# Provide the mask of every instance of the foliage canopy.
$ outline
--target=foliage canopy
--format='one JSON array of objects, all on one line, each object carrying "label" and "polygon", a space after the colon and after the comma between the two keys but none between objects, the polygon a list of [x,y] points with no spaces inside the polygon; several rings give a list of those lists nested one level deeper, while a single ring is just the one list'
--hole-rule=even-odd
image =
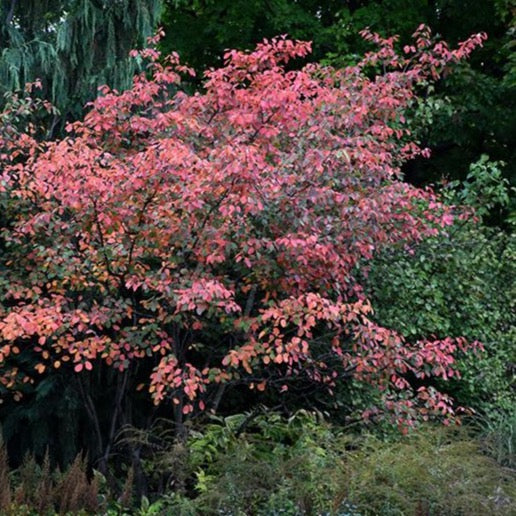
[{"label": "foliage canopy", "polygon": [[[3,386],[17,390],[21,381],[32,381],[33,373],[13,366],[17,356],[33,352],[41,357],[34,369],[41,375],[50,368],[71,367],[77,373],[92,371],[102,361],[126,374],[144,360],[155,364],[149,388],[156,402],[170,399],[183,416],[205,406],[216,407],[225,384],[244,383],[260,391],[270,388],[288,389],[289,380],[322,383],[329,388],[350,377],[376,385],[399,424],[410,424],[417,411],[454,415],[449,398],[420,381],[431,376],[447,378],[456,375],[453,355],[469,346],[462,338],[409,342],[395,332],[374,324],[370,317],[372,308],[351,271],[386,246],[411,244],[434,234],[454,221],[453,209],[439,202],[430,190],[421,190],[399,181],[399,165],[421,152],[405,127],[404,111],[414,98],[416,87],[470,53],[485,37],[477,34],[452,51],[443,43],[432,44],[428,30],[422,25],[402,56],[394,51],[394,41],[364,31],[364,36],[380,47],[357,65],[340,70],[309,64],[299,71],[285,71],[287,61],[308,54],[311,45],[279,38],[259,45],[253,53],[229,51],[223,68],[206,72],[205,94],[170,93],[187,69],[171,54],[162,66],[157,51],[148,49],[133,55],[150,60],[150,74],[136,77],[133,88],[120,94],[106,88],[83,121],[69,126],[70,137],[40,146],[27,135],[15,142],[7,138],[2,191],[14,213],[3,235],[8,252],[0,332],[2,337]],[[370,69],[381,63],[386,73],[371,76]]]}]

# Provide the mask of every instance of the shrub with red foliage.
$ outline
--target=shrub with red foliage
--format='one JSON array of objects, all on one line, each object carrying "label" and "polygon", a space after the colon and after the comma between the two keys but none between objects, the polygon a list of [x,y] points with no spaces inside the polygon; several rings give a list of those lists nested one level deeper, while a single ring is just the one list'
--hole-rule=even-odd
[{"label": "shrub with red foliage", "polygon": [[385,246],[411,245],[451,225],[458,211],[443,205],[430,189],[422,190],[400,181],[400,164],[424,152],[411,138],[404,116],[421,85],[440,76],[450,64],[466,57],[485,37],[476,35],[452,51],[442,41],[434,45],[426,28],[421,26],[403,56],[394,51],[395,38],[385,39],[365,31],[363,36],[379,46],[357,65],[340,70],[309,63],[300,70],[286,70],[288,61],[308,55],[311,44],[279,38],[261,44],[252,52],[228,51],[224,67],[205,72],[204,91],[189,96],[178,89],[181,73],[192,73],[172,54],[161,65],[155,49],[134,53],[149,62],[147,73],[136,77],[132,89],[121,93],[104,88],[83,121],[69,125],[69,136],[60,141],[32,145],[22,161],[5,155],[0,187],[13,209],[11,222],[2,234],[11,260],[3,273],[9,282],[0,316],[2,383],[15,391],[23,375],[10,367],[10,356],[28,348],[40,356],[37,373],[53,367],[73,368],[76,373],[93,369],[102,361],[121,371],[133,370],[141,360],[155,361],[148,387],[156,402],[172,402],[185,414],[212,406],[216,385],[241,382],[259,390],[275,387],[288,390],[289,379],[301,377],[331,387],[350,378],[376,385],[385,398],[385,407],[403,424],[436,412],[452,418],[452,401],[434,389],[412,389],[407,374],[418,378],[455,376],[454,355],[473,346],[461,340],[408,342],[396,333],[373,323],[369,304],[352,272]]}]

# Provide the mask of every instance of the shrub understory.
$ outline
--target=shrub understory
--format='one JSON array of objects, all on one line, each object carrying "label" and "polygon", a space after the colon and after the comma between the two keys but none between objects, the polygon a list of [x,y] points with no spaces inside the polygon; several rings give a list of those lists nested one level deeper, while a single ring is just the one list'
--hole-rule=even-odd
[{"label": "shrub understory", "polygon": [[[271,412],[232,415],[226,418],[214,418],[199,431],[192,430],[182,468],[182,480],[147,498],[136,499],[132,490],[133,477],[131,469],[118,489],[108,488],[104,477],[95,471],[89,472],[85,460],[79,456],[64,473],[51,469],[47,458],[40,466],[29,456],[18,470],[8,471],[5,450],[0,457],[0,501],[2,514],[11,515],[98,514],[167,514],[190,515],[215,514],[236,515],[354,515],[512,515],[516,504],[516,472],[508,465],[509,455],[501,453],[500,443],[513,434],[514,420],[490,429],[486,427],[483,435],[458,427],[449,428],[427,425],[405,436],[393,434],[380,436],[362,432],[354,435],[349,429],[330,425],[319,415],[301,411],[288,419]],[[151,486],[153,476],[173,474],[181,452],[177,442],[169,442],[168,448],[162,447],[161,452],[148,457],[146,472]]]}]

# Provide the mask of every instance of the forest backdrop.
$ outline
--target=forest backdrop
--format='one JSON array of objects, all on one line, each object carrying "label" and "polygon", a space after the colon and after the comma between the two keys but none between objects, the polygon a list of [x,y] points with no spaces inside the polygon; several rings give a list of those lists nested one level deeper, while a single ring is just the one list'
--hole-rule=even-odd
[{"label": "forest backdrop", "polygon": [[[403,432],[429,419],[453,424],[459,416],[500,430],[500,463],[513,467],[514,431],[515,327],[514,320],[516,72],[515,9],[510,0],[385,0],[381,1],[247,0],[9,0],[0,6],[1,177],[0,188],[0,421],[10,466],[17,469],[27,452],[64,468],[82,451],[115,492],[130,466],[136,497],[162,494],[172,481],[178,493],[201,493],[203,507],[221,507],[229,501],[210,498],[221,472],[239,465],[237,437],[248,427],[274,441],[267,424],[293,445],[288,460],[296,460],[295,444],[305,439],[328,439],[318,413],[335,426],[359,425],[389,434],[391,427]],[[173,457],[164,465],[152,445]],[[284,428],[280,416],[293,417]]]}]

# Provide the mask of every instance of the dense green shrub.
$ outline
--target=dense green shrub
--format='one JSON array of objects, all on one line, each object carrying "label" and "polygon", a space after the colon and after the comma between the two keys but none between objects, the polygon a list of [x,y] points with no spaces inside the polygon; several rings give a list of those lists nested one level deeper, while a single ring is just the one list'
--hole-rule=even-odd
[{"label": "dense green shrub", "polygon": [[432,334],[438,337],[446,335],[463,336],[470,340],[478,340],[484,344],[485,352],[480,356],[465,357],[460,363],[461,381],[450,381],[448,389],[457,401],[491,417],[497,417],[497,413],[510,411],[515,405],[514,378],[516,360],[514,316],[515,302],[514,278],[516,274],[516,240],[513,233],[485,225],[483,218],[509,204],[509,191],[500,171],[500,166],[484,157],[472,166],[468,180],[459,188],[458,182],[449,184],[443,193],[451,204],[467,204],[476,210],[477,222],[471,220],[458,222],[445,234],[429,240],[410,250],[391,250],[378,258],[369,271],[366,290],[373,300],[376,312],[375,317],[383,325],[394,328],[413,340]]},{"label": "dense green shrub", "polygon": [[[217,514],[240,516],[253,515],[331,515],[348,516],[385,515],[510,515],[516,501],[516,476],[513,469],[502,467],[484,452],[498,453],[491,441],[472,438],[466,429],[427,425],[407,436],[397,435],[381,439],[377,436],[351,433],[349,429],[330,425],[318,414],[300,411],[289,418],[270,412],[257,410],[247,414],[238,414],[224,418],[214,417],[198,431],[193,431],[187,444],[188,454],[180,465],[177,461],[177,442],[170,441],[168,463],[182,468],[182,484],[169,481],[161,493],[154,492],[152,499],[133,497],[133,474],[129,472],[125,485],[116,494],[106,486],[104,477],[96,473],[89,479],[84,459],[78,458],[65,473],[51,470],[48,460],[40,467],[29,457],[19,470],[8,472],[5,454],[0,454],[0,513],[8,515],[101,514],[108,516],[123,515],[167,515],[190,516]],[[167,466],[166,447],[161,446],[154,465],[157,469]],[[147,459],[148,473],[152,468],[152,458]]]},{"label": "dense green shrub", "polygon": [[361,515],[459,515],[510,514],[516,500],[516,479],[512,471],[501,467],[491,458],[481,452],[481,442],[472,438],[464,429],[426,426],[416,433],[384,440],[374,436],[354,436],[344,429],[329,425],[318,416],[302,411],[287,420],[276,414],[242,414],[215,420],[198,433],[193,433],[190,442],[190,467],[196,478],[188,496],[175,494],[163,498],[166,507],[175,514],[282,515],[316,514]]},{"label": "dense green shrub", "polygon": [[[335,477],[348,437],[336,435],[320,416],[301,411],[287,420],[276,414],[241,414],[228,417],[206,426],[201,433],[193,435],[190,443],[191,465],[195,468],[197,500],[199,511],[209,513],[220,511],[230,514],[248,513],[255,514],[317,514],[331,507],[338,488]],[[320,479],[325,479],[322,487]]]},{"label": "dense green shrub", "polygon": [[515,478],[509,472],[501,468],[491,459],[479,453],[479,444],[470,438],[462,431],[439,428],[428,428],[424,431],[391,443],[383,442],[374,437],[365,438],[358,450],[348,454],[346,462],[347,480],[345,494],[359,509],[361,514],[404,515],[426,514],[431,515],[455,515],[513,514],[516,492]]}]

